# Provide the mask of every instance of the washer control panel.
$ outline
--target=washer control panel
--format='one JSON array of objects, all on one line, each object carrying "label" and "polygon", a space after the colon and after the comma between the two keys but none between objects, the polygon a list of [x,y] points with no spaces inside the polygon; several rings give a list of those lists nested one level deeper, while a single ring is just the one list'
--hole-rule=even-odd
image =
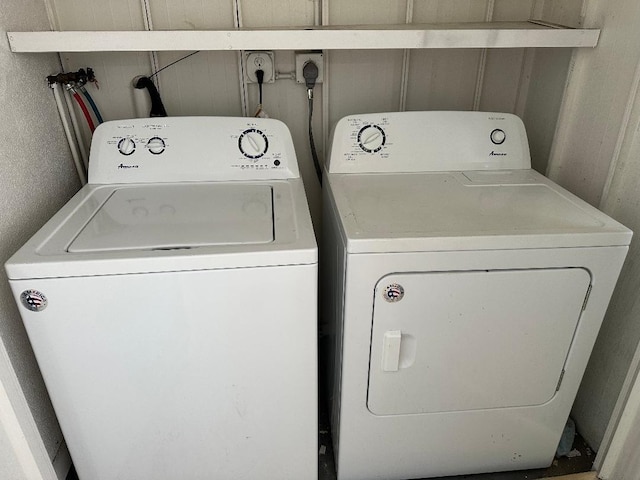
[{"label": "washer control panel", "polygon": [[279,179],[300,177],[290,132],[284,123],[273,119],[224,117],[167,117],[165,118],[139,119],[105,122],[95,131],[91,148],[89,174],[89,183],[117,183]]},{"label": "washer control panel", "polygon": [[519,118],[511,114],[478,112],[393,112],[389,113],[352,115],[341,119],[335,127],[329,160],[329,172],[338,173],[412,172],[515,169],[530,168],[530,157],[528,143],[523,123]]}]

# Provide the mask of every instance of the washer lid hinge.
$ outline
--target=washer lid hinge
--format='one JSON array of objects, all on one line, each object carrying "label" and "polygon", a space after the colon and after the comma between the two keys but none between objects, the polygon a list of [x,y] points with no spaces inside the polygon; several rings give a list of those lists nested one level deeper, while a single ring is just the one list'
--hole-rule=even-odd
[{"label": "washer lid hinge", "polygon": [[581,312],[582,310],[583,312],[586,308],[587,303],[590,296],[590,294],[592,290],[592,286],[591,283],[588,287],[583,303]]},{"label": "washer lid hinge", "polygon": [[559,391],[561,384],[563,380],[565,374],[565,370],[563,369],[561,372],[556,389],[556,392]]}]

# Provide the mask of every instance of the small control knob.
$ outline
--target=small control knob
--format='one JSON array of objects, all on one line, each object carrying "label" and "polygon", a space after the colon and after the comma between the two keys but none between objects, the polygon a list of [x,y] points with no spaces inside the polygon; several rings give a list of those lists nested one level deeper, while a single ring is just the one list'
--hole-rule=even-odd
[{"label": "small control knob", "polygon": [[386,142],[386,136],[384,131],[379,125],[368,125],[361,128],[358,133],[357,138],[358,144],[362,150],[368,153],[374,153],[380,151]]},{"label": "small control knob", "polygon": [[135,142],[130,138],[127,137],[120,139],[117,145],[118,151],[123,155],[130,155],[134,153],[136,147]]},{"label": "small control knob", "polygon": [[238,147],[243,155],[248,158],[255,161],[264,155],[268,151],[269,145],[266,135],[261,131],[253,127],[242,132],[238,141]]},{"label": "small control knob", "polygon": [[490,133],[490,138],[493,144],[500,145],[505,142],[506,138],[506,135],[504,131],[500,129],[495,129]]},{"label": "small control knob", "polygon": [[163,139],[159,137],[152,137],[147,143],[147,147],[150,153],[157,155],[163,153],[166,147],[166,145]]}]

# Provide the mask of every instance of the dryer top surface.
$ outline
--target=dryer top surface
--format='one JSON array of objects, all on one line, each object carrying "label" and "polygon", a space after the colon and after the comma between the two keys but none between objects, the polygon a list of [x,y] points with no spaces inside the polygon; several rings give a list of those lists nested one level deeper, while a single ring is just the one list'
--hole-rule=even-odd
[{"label": "dryer top surface", "polygon": [[346,238],[349,252],[384,252],[574,247],[628,245],[631,238],[631,231],[536,172],[528,169],[518,170],[397,174],[328,174],[328,182]]}]

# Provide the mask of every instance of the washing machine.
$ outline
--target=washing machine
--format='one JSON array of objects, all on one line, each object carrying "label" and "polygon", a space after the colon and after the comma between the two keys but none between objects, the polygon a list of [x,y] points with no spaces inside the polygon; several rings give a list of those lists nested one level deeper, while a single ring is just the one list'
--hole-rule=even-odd
[{"label": "washing machine", "polygon": [[290,133],[284,123],[271,119],[207,117],[175,117],[106,122],[95,130],[90,153],[89,182],[6,263],[6,272],[80,480],[162,480],[317,479],[317,247]]},{"label": "washing machine", "polygon": [[325,183],[323,257],[323,316],[331,334],[331,419],[338,480],[404,479],[536,468],[550,466],[633,234],[628,229],[531,169],[528,142],[522,121],[510,114],[473,112],[408,112],[348,116],[335,126]]}]

